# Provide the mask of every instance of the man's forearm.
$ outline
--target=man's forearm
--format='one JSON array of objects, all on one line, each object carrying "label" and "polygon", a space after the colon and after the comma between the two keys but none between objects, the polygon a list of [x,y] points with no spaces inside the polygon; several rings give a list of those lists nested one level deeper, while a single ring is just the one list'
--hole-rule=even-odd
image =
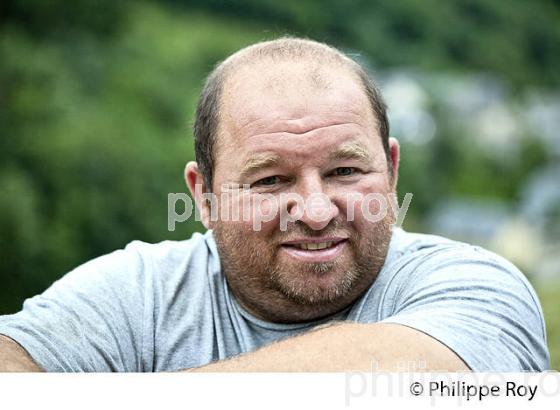
[{"label": "man's forearm", "polygon": [[42,370],[33,360],[25,350],[16,342],[6,336],[0,335],[0,372],[40,372]]},{"label": "man's forearm", "polygon": [[469,368],[451,350],[431,337],[408,327],[392,324],[371,324],[339,323],[269,345],[253,352],[191,370],[210,372],[235,371],[235,372],[256,371],[282,372],[287,371],[319,372],[376,371],[393,371],[402,370],[400,364],[412,362],[423,365],[417,366],[427,371],[463,371]]}]

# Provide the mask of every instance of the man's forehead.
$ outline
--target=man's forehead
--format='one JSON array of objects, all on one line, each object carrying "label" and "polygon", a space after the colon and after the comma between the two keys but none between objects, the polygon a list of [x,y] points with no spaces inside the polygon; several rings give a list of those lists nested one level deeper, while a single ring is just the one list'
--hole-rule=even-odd
[{"label": "man's forehead", "polygon": [[226,88],[243,86],[249,82],[252,86],[258,85],[266,87],[270,91],[282,94],[288,85],[293,85],[304,86],[314,88],[328,88],[333,81],[340,77],[353,77],[352,71],[347,67],[332,63],[325,65],[307,58],[295,60],[286,59],[278,60],[263,58],[261,59],[243,63],[230,69],[226,81]]},{"label": "man's forehead", "polygon": [[223,91],[221,109],[221,117],[224,126],[238,130],[253,123],[257,128],[261,125],[268,126],[273,121],[283,121],[294,126],[294,132],[305,132],[306,128],[315,126],[312,119],[304,119],[314,112],[333,117],[333,121],[337,122],[334,117],[348,114],[364,118],[370,114],[369,102],[357,78],[348,68],[334,67],[320,67],[310,64],[285,62],[274,65],[268,64],[254,64],[241,67],[228,78]]}]

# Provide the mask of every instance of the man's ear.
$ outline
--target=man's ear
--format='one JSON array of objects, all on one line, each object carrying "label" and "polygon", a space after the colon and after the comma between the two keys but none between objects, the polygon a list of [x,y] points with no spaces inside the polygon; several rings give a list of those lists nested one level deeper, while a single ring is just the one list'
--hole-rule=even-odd
[{"label": "man's ear", "polygon": [[196,162],[191,161],[186,164],[184,174],[185,180],[191,194],[195,201],[196,206],[200,212],[201,220],[206,229],[211,229],[210,215],[211,215],[210,203],[207,199],[208,191],[205,182]]},{"label": "man's ear", "polygon": [[400,155],[400,148],[398,140],[396,138],[390,137],[388,143],[389,141],[389,146],[390,154],[392,165],[392,175],[391,184],[394,191],[395,191],[397,186],[398,174]]}]

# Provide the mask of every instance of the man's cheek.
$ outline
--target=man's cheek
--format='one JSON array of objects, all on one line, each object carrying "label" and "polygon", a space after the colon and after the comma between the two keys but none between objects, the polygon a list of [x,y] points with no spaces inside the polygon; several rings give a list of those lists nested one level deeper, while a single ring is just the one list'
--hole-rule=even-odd
[{"label": "man's cheek", "polygon": [[370,193],[365,195],[360,203],[358,212],[361,219],[370,223],[376,223],[384,220],[387,215],[387,212],[389,208],[388,199],[386,195],[381,193]]},{"label": "man's cheek", "polygon": [[361,217],[361,203],[363,199],[363,195],[361,193],[353,192],[347,192],[335,198],[335,203],[340,211],[344,218],[345,222],[351,223],[355,221],[360,221]]},{"label": "man's cheek", "polygon": [[279,211],[279,205],[276,197],[270,194],[262,194],[258,195],[255,195],[250,202],[251,210],[249,214],[251,217],[250,223],[251,229],[255,232],[268,232],[276,226],[278,225]]}]

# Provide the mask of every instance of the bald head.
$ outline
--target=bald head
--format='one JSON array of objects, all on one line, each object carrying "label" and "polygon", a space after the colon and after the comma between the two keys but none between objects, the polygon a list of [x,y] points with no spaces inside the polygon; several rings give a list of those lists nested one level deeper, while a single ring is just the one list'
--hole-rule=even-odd
[{"label": "bald head", "polygon": [[388,139],[388,125],[384,103],[375,85],[361,66],[336,49],[325,44],[305,39],[291,38],[283,38],[277,40],[262,42],[247,47],[233,54],[217,66],[209,76],[203,89],[197,108],[194,129],[196,159],[208,189],[211,191],[218,138],[221,128],[225,121],[235,121],[240,122],[253,120],[243,117],[251,114],[236,112],[233,98],[244,98],[241,89],[265,90],[269,93],[285,99],[295,107],[299,104],[305,105],[304,95],[315,92],[321,92],[327,97],[332,84],[344,80],[357,83],[363,90],[364,104],[371,112],[378,128],[390,169],[392,170]]},{"label": "bald head", "polygon": [[335,48],[322,43],[304,39],[294,38],[282,38],[276,40],[257,43],[242,49],[230,56],[220,64],[216,69],[222,71],[226,77],[232,73],[244,67],[249,67],[254,64],[267,63],[274,65],[285,62],[300,63],[304,63],[309,67],[309,71],[312,72],[318,68],[327,66],[336,67],[346,67],[351,73],[358,65]]}]

